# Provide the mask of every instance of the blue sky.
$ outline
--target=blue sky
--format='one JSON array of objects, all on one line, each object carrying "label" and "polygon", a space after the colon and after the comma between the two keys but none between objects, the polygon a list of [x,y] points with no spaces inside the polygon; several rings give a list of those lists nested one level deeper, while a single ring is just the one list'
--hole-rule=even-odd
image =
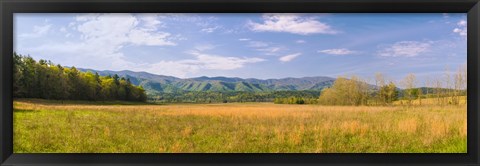
[{"label": "blue sky", "polygon": [[434,14],[15,14],[15,51],[20,54],[29,55],[36,59],[47,59],[57,64],[102,70],[121,70],[144,71],[156,74],[185,78],[203,76],[222,76],[248,78],[275,78],[317,76],[329,76],[334,77],[354,74],[371,80],[376,72],[381,72],[391,80],[398,81],[410,73],[416,74],[420,82],[427,77],[440,77],[447,67],[453,71],[466,63],[467,54],[466,37],[466,14],[435,13]]}]

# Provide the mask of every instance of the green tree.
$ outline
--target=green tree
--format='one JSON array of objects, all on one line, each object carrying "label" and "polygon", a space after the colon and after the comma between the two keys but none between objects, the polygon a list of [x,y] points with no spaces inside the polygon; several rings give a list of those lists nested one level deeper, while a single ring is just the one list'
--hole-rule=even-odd
[{"label": "green tree", "polygon": [[14,83],[13,92],[14,97],[19,98],[37,98],[61,100],[69,99],[72,100],[121,100],[146,101],[146,91],[141,87],[133,86],[129,79],[123,78],[119,79],[118,75],[105,77],[101,77],[98,73],[82,72],[73,67],[69,68],[65,68],[60,65],[56,65],[48,60],[40,60],[37,62],[32,58],[28,56],[24,56],[14,53],[13,58],[14,67],[13,70],[13,79]]}]

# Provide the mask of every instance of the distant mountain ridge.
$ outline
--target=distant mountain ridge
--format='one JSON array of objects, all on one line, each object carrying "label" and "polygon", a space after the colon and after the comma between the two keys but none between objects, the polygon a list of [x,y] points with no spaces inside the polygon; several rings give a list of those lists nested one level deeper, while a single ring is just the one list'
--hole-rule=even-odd
[{"label": "distant mountain ridge", "polygon": [[326,77],[307,77],[297,78],[267,79],[261,79],[249,78],[245,79],[236,77],[206,77],[206,76],[184,79],[171,76],[158,75],[145,72],[136,72],[127,70],[119,71],[114,71],[106,70],[102,71],[90,69],[85,69],[79,68],[78,70],[85,72],[89,71],[104,76],[117,74],[121,77],[129,78],[134,85],[141,85],[146,89],[147,94],[164,93],[172,93],[182,91],[203,91],[230,92],[235,91],[258,92],[283,91],[310,90],[319,91],[332,85],[335,80],[334,78]]}]

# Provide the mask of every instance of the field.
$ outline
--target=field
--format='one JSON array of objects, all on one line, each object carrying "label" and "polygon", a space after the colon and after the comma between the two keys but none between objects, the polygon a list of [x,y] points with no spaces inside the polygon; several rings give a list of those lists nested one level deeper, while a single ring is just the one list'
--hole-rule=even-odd
[{"label": "field", "polygon": [[96,103],[68,102],[64,104],[54,101],[21,99],[14,102],[14,153],[146,153],[205,152],[210,153],[223,152],[259,152],[288,153],[293,152],[332,153],[354,152],[381,153],[391,152],[408,153],[467,153],[466,136],[466,106],[416,106],[412,107],[402,106],[331,106],[309,105],[290,105],[266,103],[189,104],[155,105],[140,105],[133,103],[129,105],[119,105],[115,103]]}]

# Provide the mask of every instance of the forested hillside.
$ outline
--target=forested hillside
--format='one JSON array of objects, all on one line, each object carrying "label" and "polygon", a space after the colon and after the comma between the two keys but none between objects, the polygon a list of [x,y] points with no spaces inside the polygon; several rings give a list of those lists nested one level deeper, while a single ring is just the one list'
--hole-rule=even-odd
[{"label": "forested hillside", "polygon": [[101,75],[118,75],[130,79],[133,84],[143,86],[147,92],[148,101],[166,103],[200,103],[255,102],[272,102],[276,99],[281,98],[298,98],[307,101],[306,103],[315,103],[320,94],[321,90],[330,87],[336,79],[327,77],[313,77],[293,78],[271,79],[260,79],[250,78],[246,79],[235,77],[204,77],[188,78],[184,79],[170,76],[158,75],[142,72],[137,72],[125,70],[123,71],[108,71],[110,70],[101,71],[90,69],[82,69],[78,69],[85,72],[99,73]]},{"label": "forested hillside", "polygon": [[284,91],[320,91],[325,88],[331,86],[335,80],[334,78],[326,77],[313,77],[293,78],[271,79],[260,79],[250,78],[246,79],[235,77],[205,77],[187,78],[183,79],[171,76],[157,75],[144,72],[135,72],[126,70],[122,71],[101,71],[90,69],[78,69],[85,72],[89,71],[93,73],[96,72],[103,76],[116,74],[130,79],[133,84],[140,85],[146,89],[148,93],[174,93],[190,91],[205,92],[261,92]]},{"label": "forested hillside", "polygon": [[100,101],[111,100],[134,101],[146,101],[147,97],[144,89],[140,86],[136,86],[131,83],[130,79],[116,75],[101,76],[97,73],[87,72],[81,72],[74,67],[68,68],[62,67],[60,64],[56,65],[50,61],[40,60],[38,62],[29,56],[24,56],[13,53],[13,96],[16,98],[36,98],[62,100],[85,100]]}]

